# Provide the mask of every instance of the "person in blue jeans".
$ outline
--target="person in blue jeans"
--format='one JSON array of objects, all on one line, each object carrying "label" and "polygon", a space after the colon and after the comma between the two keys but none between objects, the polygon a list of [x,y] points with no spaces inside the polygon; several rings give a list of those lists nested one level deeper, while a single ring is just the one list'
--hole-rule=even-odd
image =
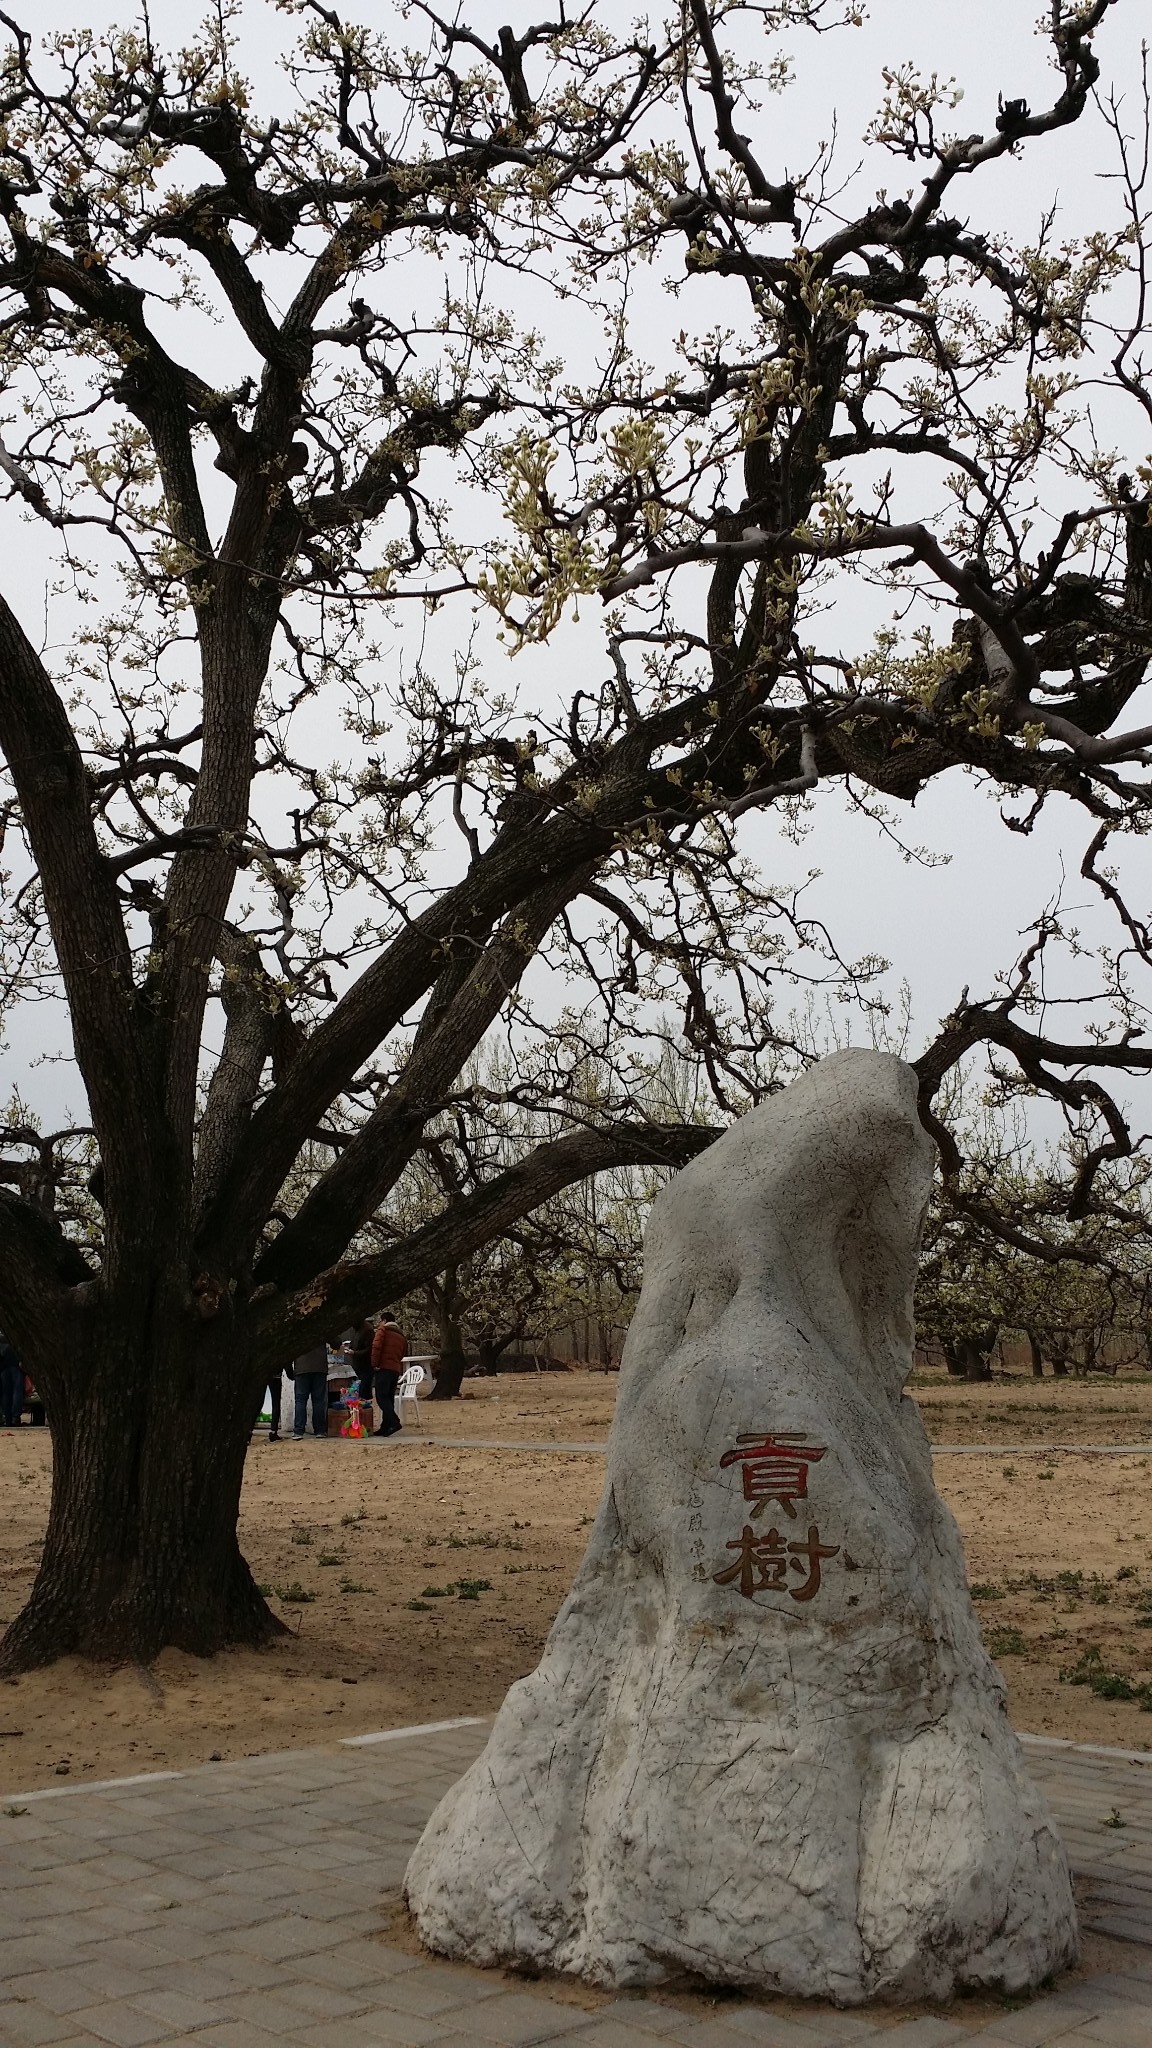
[{"label": "person in blue jeans", "polygon": [[304,1353],[294,1361],[295,1404],[294,1417],[294,1438],[300,1440],[305,1436],[309,1402],[311,1403],[313,1433],[318,1437],[327,1437],[327,1345],[322,1344]]},{"label": "person in blue jeans", "polygon": [[0,1428],[16,1427],[20,1425],[25,1389],[25,1378],[20,1354],[0,1330]]},{"label": "person in blue jeans", "polygon": [[282,1388],[283,1374],[281,1370],[269,1374],[268,1389],[270,1400],[270,1417],[269,1442],[279,1442],[279,1435],[282,1405]]}]

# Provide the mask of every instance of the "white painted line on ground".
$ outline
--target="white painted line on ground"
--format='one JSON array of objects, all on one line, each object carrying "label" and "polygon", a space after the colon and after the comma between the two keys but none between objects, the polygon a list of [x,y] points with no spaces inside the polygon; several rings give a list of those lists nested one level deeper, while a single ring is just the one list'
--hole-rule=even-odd
[{"label": "white painted line on ground", "polygon": [[[186,1770],[159,1771],[100,1781],[81,1782],[20,1792],[0,1794],[0,1805],[39,1801],[78,1793],[116,1791],[131,1787],[169,1782],[207,1771],[211,1766],[205,1765]],[[468,1716],[422,1724],[414,1724],[339,1740],[340,1746],[363,1747],[390,1741],[419,1738],[463,1728],[482,1725],[487,1717]],[[1072,1739],[1020,1732],[1019,1739],[1023,1745],[1071,1752],[1145,1765],[1152,1764],[1152,1752],[1138,1752],[1103,1745],[1078,1742]],[[301,1755],[313,1752],[274,1752],[286,1756]],[[235,1763],[262,1759],[231,1759]]]},{"label": "white painted line on ground", "polygon": [[[39,1801],[76,1793],[118,1791],[125,1788],[171,1781],[211,1770],[211,1763],[184,1770],[159,1771],[100,1781],[84,1781],[27,1791],[0,1794],[0,1805]],[[351,1738],[339,1738],[341,1746],[367,1746],[389,1741],[424,1737],[465,1727],[481,1725],[485,1717],[462,1717],[437,1722],[400,1727]],[[233,1765],[245,1762],[262,1762],[262,1757],[228,1759]],[[314,1752],[272,1752],[287,1758]]]},{"label": "white painted line on ground", "polygon": [[1033,1441],[1021,1444],[934,1444],[930,1446],[933,1456],[948,1455],[1016,1456],[1027,1455],[1047,1457],[1058,1454],[1098,1456],[1152,1456],[1152,1444],[1037,1443]]},{"label": "white painted line on ground", "polygon": [[1079,1742],[1073,1739],[1023,1733],[1018,1737],[1025,1747],[1042,1747],[1100,1757],[1114,1761],[1124,1761],[1145,1765],[1152,1765],[1152,1751],[1138,1752],[1103,1745]]},{"label": "white painted line on ground", "polygon": [[101,1781],[89,1781],[0,1795],[0,1800],[7,1803],[49,1799],[74,1793],[112,1791],[132,1786],[173,1780],[188,1776],[187,1772],[174,1770],[144,1773],[126,1777]]},{"label": "white painted line on ground", "polygon": [[395,1740],[420,1737],[482,1724],[484,1717],[461,1717],[430,1723],[396,1728],[362,1735],[352,1738],[339,1738],[341,1746],[367,1746]]},{"label": "white painted line on ground", "polygon": [[[608,1448],[607,1441],[548,1441],[433,1436],[407,1433],[378,1441],[382,1452],[423,1446],[445,1448],[535,1453],[580,1454],[604,1454]],[[1025,1456],[1048,1457],[1058,1454],[1100,1456],[1152,1456],[1152,1444],[1052,1443],[1032,1441],[1014,1444],[965,1443],[930,1445],[933,1456]]]},{"label": "white painted line on ground", "polygon": [[383,1450],[391,1451],[424,1446],[528,1452],[546,1452],[566,1454],[604,1454],[608,1447],[607,1440],[590,1442],[561,1440],[555,1441],[442,1437],[430,1435],[417,1435],[406,1432],[403,1436],[398,1433],[387,1439],[374,1439]]}]

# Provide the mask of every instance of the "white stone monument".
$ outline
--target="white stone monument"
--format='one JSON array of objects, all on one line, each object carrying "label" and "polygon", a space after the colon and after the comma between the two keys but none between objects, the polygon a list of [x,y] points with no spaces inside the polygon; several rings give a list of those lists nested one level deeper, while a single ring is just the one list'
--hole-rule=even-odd
[{"label": "white stone monument", "polygon": [[934,1490],[928,1443],[916,1408],[901,1390],[911,1366],[913,1278],[933,1152],[916,1114],[916,1075],[890,1055],[837,1053],[742,1120],[672,1182],[653,1208],[642,1297],[627,1342],[602,1502],[584,1561],[535,1672],[510,1690],[484,1754],[438,1806],[408,1866],[407,1894],[423,1939],[436,1951],[482,1964],[515,1962],[614,1986],[650,1986],[687,1972],[715,1983],[837,2000],[943,1998],[963,1984],[1024,1990],[1076,1959],[1077,1929],[1066,1858],[1007,1719],[1004,1686],[980,1641],[956,1525]]}]

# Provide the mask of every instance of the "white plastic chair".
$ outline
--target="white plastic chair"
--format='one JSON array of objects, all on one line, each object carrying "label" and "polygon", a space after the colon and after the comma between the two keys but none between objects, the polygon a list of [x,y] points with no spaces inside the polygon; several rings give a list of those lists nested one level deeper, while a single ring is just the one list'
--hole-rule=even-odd
[{"label": "white plastic chair", "polygon": [[425,1374],[423,1365],[417,1361],[407,1365],[400,1376],[395,1397],[398,1417],[402,1422],[402,1404],[408,1400],[415,1406],[417,1426],[422,1429],[417,1391],[425,1385]]}]

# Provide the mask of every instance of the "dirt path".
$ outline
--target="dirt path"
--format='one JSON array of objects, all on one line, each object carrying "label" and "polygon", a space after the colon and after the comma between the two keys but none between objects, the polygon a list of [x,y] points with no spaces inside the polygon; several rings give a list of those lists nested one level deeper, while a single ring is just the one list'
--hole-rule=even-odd
[{"label": "dirt path", "polygon": [[[336,1439],[272,1445],[257,1436],[250,1457],[240,1527],[245,1552],[294,1634],[269,1652],[231,1654],[208,1663],[167,1652],[149,1674],[128,1667],[109,1674],[72,1661],[0,1686],[0,1791],[204,1761],[314,1744],[340,1734],[495,1709],[511,1681],[531,1667],[578,1564],[604,1479],[601,1456],[350,1443]],[[1008,1680],[1016,1726],[1138,1748],[1152,1747],[1152,1713],[1059,1679],[1062,1667],[1152,1686],[1152,1549],[1152,1470],[1147,1459],[1059,1455],[1050,1459],[941,1458],[936,1480],[960,1521],[987,1636]],[[917,1388],[933,1436],[951,1441],[1002,1440],[1011,1403],[1014,1441],[1038,1436],[1029,1420],[1085,1442],[1152,1440],[1152,1388],[1143,1382],[1038,1387]],[[484,1383],[470,1400],[426,1412],[438,1435],[589,1441],[607,1435],[616,1381],[576,1375]],[[48,1506],[50,1444],[45,1431],[0,1433],[0,1626],[16,1612],[31,1584]]]}]

